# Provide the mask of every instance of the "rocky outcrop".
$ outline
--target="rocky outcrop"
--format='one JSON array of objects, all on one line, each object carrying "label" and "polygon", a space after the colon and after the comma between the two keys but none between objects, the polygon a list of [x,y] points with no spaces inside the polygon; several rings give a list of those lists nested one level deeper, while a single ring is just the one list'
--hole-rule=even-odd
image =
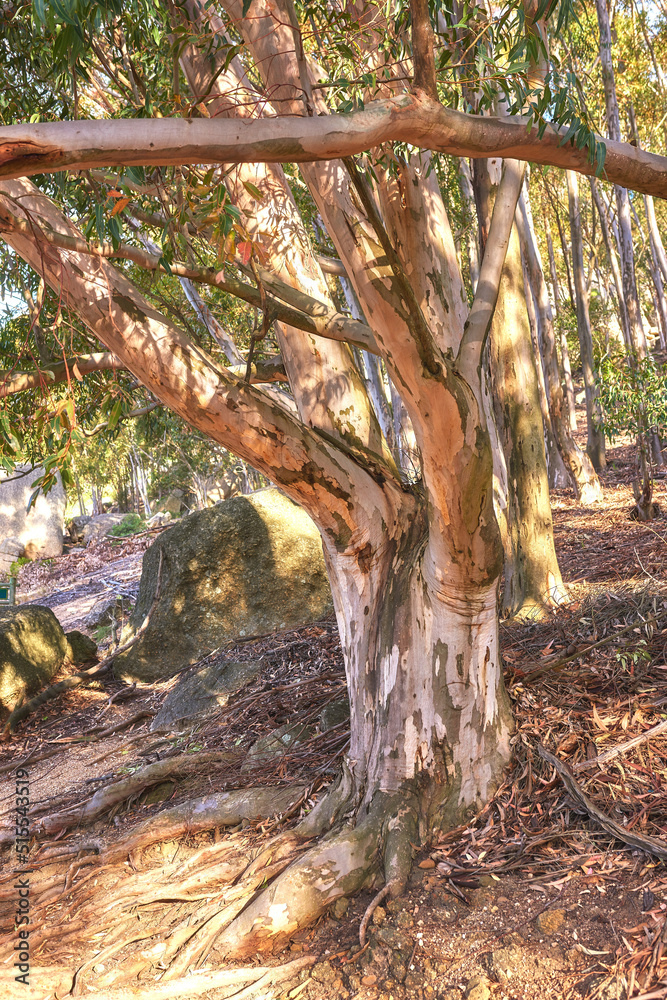
[{"label": "rocky outcrop", "polygon": [[12,710],[21,696],[29,697],[48,684],[61,666],[68,654],[68,642],[60,623],[50,608],[32,605],[0,607],[0,707]]},{"label": "rocky outcrop", "polygon": [[46,495],[39,493],[29,512],[28,504],[34,491],[33,483],[45,473],[43,468],[31,469],[27,466],[17,466],[12,474],[0,470],[0,541],[7,539],[17,540],[24,548],[26,556],[31,559],[56,557],[62,554],[66,495],[59,475],[56,484]]},{"label": "rocky outcrop", "polygon": [[158,581],[158,567],[162,561],[159,597],[148,625],[138,642],[114,662],[117,675],[128,680],[152,681],[166,678],[216,649],[230,639],[296,627],[321,618],[333,610],[319,533],[306,513],[275,489],[267,489],[192,514],[162,533],[144,555],[138,602],[122,639],[127,640],[141,626],[153,603]]}]

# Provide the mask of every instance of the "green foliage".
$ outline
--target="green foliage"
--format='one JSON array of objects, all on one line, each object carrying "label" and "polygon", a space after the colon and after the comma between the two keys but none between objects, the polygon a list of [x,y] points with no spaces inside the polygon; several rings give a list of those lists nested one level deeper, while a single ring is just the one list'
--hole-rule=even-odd
[{"label": "green foliage", "polygon": [[115,525],[109,530],[108,534],[115,537],[126,537],[140,532],[146,529],[146,524],[145,520],[137,514],[132,512],[126,515],[120,523]]},{"label": "green foliage", "polygon": [[667,429],[667,372],[659,368],[651,354],[642,359],[626,357],[622,351],[607,353],[600,360],[598,378],[600,401],[603,413],[602,428],[607,438],[611,441],[626,433],[641,438],[655,430],[663,437]]},{"label": "green foliage", "polygon": [[19,571],[22,566],[30,562],[29,558],[25,556],[22,556],[10,564],[9,576],[17,576]]}]

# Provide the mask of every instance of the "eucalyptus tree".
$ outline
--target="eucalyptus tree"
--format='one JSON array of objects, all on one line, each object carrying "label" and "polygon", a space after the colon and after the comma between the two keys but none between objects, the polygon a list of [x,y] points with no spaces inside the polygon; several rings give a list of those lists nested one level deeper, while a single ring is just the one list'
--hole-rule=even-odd
[{"label": "eucalyptus tree", "polygon": [[[321,533],[343,648],[351,707],[351,743],[342,774],[293,834],[315,842],[226,926],[220,918],[216,946],[221,955],[251,954],[283,942],[340,897],[381,879],[398,894],[408,875],[414,847],[459,821],[492,796],[508,759],[511,718],[499,658],[497,598],[503,552],[493,509],[493,456],[482,382],[483,358],[522,182],[520,156],[593,174],[604,166],[611,179],[657,196],[667,195],[667,160],[616,141],[603,146],[585,126],[569,124],[572,108],[555,75],[534,91],[524,71],[544,42],[534,13],[508,5],[497,19],[478,6],[468,13],[485,44],[479,61],[482,115],[456,109],[457,91],[447,72],[460,21],[443,5],[433,12],[425,2],[295,7],[290,0],[224,0],[217,6],[188,6],[150,13],[151,33],[137,30],[144,7],[135,12],[136,49],[126,44],[133,29],[118,6],[71,6],[67,19],[46,11],[46,29],[89,44],[98,62],[85,69],[74,55],[76,121],[13,124],[0,130],[0,227],[6,243],[36,270],[89,329],[159,400],[267,476],[310,513]],[[259,311],[243,366],[229,364],[221,350],[199,346],[112,262],[113,257],[238,294]],[[505,157],[472,305],[468,303],[433,160],[437,154]],[[418,480],[399,470],[353,358],[352,345],[378,355],[412,422],[422,464]],[[344,314],[313,245],[312,222],[316,214],[346,275],[354,287],[364,319]],[[98,198],[95,209],[77,223],[67,185],[41,182],[57,201],[26,178],[65,170],[83,172],[78,197]],[[175,239],[157,255],[120,234],[121,213]],[[152,73],[164,54],[172,91],[154,95]],[[484,80],[503,78],[504,115],[493,113],[498,93]],[[96,225],[109,239],[90,243]],[[276,355],[266,359],[260,348],[274,343]]]}]

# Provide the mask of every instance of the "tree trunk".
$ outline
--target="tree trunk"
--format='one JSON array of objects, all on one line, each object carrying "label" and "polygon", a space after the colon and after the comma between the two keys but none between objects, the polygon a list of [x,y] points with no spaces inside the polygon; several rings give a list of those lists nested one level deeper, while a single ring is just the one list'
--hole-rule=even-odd
[{"label": "tree trunk", "polygon": [[589,178],[594,205],[597,210],[609,263],[613,276],[619,313],[620,324],[626,345],[631,347],[631,339],[625,300],[622,275],[615,249],[612,242],[606,207],[602,199],[595,178]]},{"label": "tree trunk", "polygon": [[[617,207],[623,289],[631,345],[638,358],[644,357],[648,351],[642,321],[636,280],[629,194],[627,189],[617,184],[614,187]],[[621,140],[619,111],[617,101],[611,49],[611,32],[606,0],[596,0],[597,16],[600,34],[600,58],[605,98],[607,122],[609,137],[617,141]]]},{"label": "tree trunk", "polygon": [[543,354],[546,373],[546,381],[552,425],[560,453],[573,481],[577,498],[586,504],[600,500],[602,493],[598,477],[587,454],[581,450],[571,434],[559,372],[553,319],[553,315],[539,255],[539,251],[530,222],[527,196],[529,190],[525,187],[517,215],[517,223],[521,245],[525,250],[526,266],[535,290],[535,297],[541,320]]},{"label": "tree trunk", "polygon": [[545,608],[563,602],[565,592],[555,552],[543,428],[535,416],[540,406],[536,368],[539,363],[532,348],[519,244],[514,228],[502,273],[500,289],[489,339],[490,370],[493,405],[499,441],[503,451],[506,475],[497,477],[505,479],[507,495],[503,518],[499,518],[505,556],[504,572],[503,610],[505,614],[534,616]]},{"label": "tree trunk", "polygon": [[587,425],[588,436],[587,451],[596,471],[603,469],[606,464],[604,436],[600,428],[601,416],[595,379],[593,348],[584,271],[583,254],[577,175],[567,170],[568,194],[573,266],[581,360],[586,395]]},{"label": "tree trunk", "polygon": [[510,714],[502,682],[499,656],[495,583],[479,587],[445,585],[437,580],[448,576],[451,567],[440,566],[435,577],[424,502],[409,497],[388,532],[379,526],[370,534],[369,558],[343,555],[325,541],[325,550],[344,651],[351,706],[352,741],[346,770],[340,783],[296,831],[303,836],[321,833],[352,808],[357,819],[318,843],[270,885],[215,942],[218,954],[242,958],[271,946],[284,946],[301,925],[323,914],[336,899],[371,883],[378,869],[377,848],[384,882],[398,891],[412,853],[411,845],[464,821],[484,803],[497,787],[509,749]]},{"label": "tree trunk", "polygon": [[528,320],[528,331],[533,348],[539,403],[542,414],[549,487],[554,488],[561,488],[569,485],[569,479],[563,459],[559,451],[552,422],[545,379],[540,327],[536,307],[535,297],[524,261],[522,259],[523,279],[525,294],[525,302]]}]

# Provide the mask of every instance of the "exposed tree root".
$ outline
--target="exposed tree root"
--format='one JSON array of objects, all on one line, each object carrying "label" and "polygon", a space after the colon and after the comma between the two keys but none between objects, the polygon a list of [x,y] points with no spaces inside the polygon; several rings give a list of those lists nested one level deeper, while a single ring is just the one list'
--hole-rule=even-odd
[{"label": "exposed tree root", "polygon": [[[391,884],[391,894],[398,895],[407,882],[412,860],[412,842],[416,835],[416,819],[410,803],[401,795],[390,796],[378,793],[364,817],[358,815],[354,826],[346,824],[332,831],[295,861],[242,911],[217,939],[216,948],[221,955],[234,959],[282,948],[297,931],[314,922],[338,899],[373,885],[383,875]],[[332,795],[339,795],[344,779]],[[353,806],[353,800],[347,799],[348,806]],[[327,811],[323,803],[321,816]],[[335,800],[338,813],[340,804]]]},{"label": "exposed tree root", "polygon": [[[198,996],[211,990],[228,987],[233,988],[224,995],[228,997],[233,996],[239,1000],[243,997],[249,997],[260,990],[292,978],[304,969],[313,965],[317,959],[311,956],[305,956],[286,964],[272,967],[260,966],[214,972],[198,972],[181,979],[163,982],[145,989],[137,989],[136,986],[105,991],[104,996],[105,1000],[172,1000],[172,998]],[[238,992],[238,986],[245,986],[242,992]]]},{"label": "exposed tree root", "polygon": [[188,833],[196,833],[221,827],[235,826],[245,820],[253,822],[268,816],[287,812],[301,798],[306,790],[306,786],[275,787],[262,786],[243,789],[238,789],[180,803],[147,820],[132,831],[131,835],[111,845],[103,852],[101,860],[105,863],[110,863],[129,854],[133,856],[142,848],[158,842],[176,839]]},{"label": "exposed tree root", "polygon": [[[84,826],[92,823],[106,812],[128,799],[169,778],[177,778],[191,774],[207,764],[229,759],[229,753],[219,752],[185,754],[159,761],[138,770],[132,774],[99,789],[89,798],[80,803],[33,821],[32,828],[37,836],[52,835],[76,826]],[[11,836],[3,835],[1,842],[11,841]]]}]

